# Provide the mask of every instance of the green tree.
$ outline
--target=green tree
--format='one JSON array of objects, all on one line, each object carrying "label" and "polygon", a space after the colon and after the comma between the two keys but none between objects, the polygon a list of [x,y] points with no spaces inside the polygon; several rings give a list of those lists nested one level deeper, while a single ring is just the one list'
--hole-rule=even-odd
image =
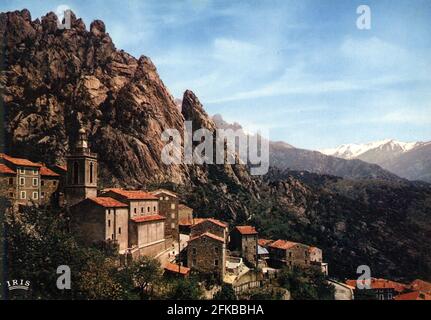
[{"label": "green tree", "polygon": [[294,300],[333,300],[334,298],[335,288],[327,282],[326,278],[320,271],[312,269],[302,269],[298,267],[295,267],[291,269],[286,268],[281,271],[278,277],[278,281],[280,286],[290,291],[291,295]]},{"label": "green tree", "polygon": [[[5,240],[7,251],[6,265],[9,279],[25,279],[32,283],[26,297],[16,297],[12,296],[8,298],[55,299],[120,299],[130,296],[118,279],[118,256],[107,253],[113,250],[83,247],[75,240],[74,234],[68,231],[68,216],[66,212],[48,206],[44,207],[28,206],[19,212],[5,211]],[[71,270],[71,290],[59,290],[56,285],[58,276],[57,269],[60,265],[68,265]]]},{"label": "green tree", "polygon": [[231,285],[223,284],[220,290],[214,295],[213,299],[216,300],[237,300],[237,298],[233,289]]},{"label": "green tree", "polygon": [[129,272],[134,285],[138,288],[140,297],[142,299],[146,299],[150,298],[152,294],[152,290],[156,284],[160,282],[162,274],[162,272],[159,261],[155,259],[145,256],[135,261],[127,268],[126,272]]},{"label": "green tree", "polygon": [[193,278],[180,278],[175,280],[168,284],[168,291],[165,298],[172,300],[197,300],[202,299],[203,293],[201,288],[197,280]]}]

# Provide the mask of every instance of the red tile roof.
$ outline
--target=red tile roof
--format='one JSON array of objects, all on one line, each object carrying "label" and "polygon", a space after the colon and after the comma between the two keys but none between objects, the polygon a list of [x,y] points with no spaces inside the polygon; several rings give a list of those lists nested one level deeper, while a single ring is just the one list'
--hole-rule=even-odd
[{"label": "red tile roof", "polygon": [[255,230],[255,227],[251,226],[237,226],[236,229],[243,235],[254,235],[259,233]]},{"label": "red tile roof", "polygon": [[199,238],[205,237],[209,237],[215,240],[222,242],[224,242],[224,239],[209,232],[206,232],[202,234],[191,238],[190,237],[189,242],[193,241]]},{"label": "red tile roof", "polygon": [[190,268],[185,267],[183,266],[179,266],[175,264],[171,263],[167,263],[167,265],[163,268],[166,270],[170,272],[178,273],[182,275],[188,275],[190,272]]},{"label": "red tile roof", "polygon": [[226,228],[229,226],[225,223],[217,219],[211,218],[196,218],[195,217],[193,226],[195,226],[206,221],[208,221],[221,227]]},{"label": "red tile roof", "polygon": [[267,246],[268,245],[273,242],[273,240],[265,239],[262,238],[258,239],[258,245],[262,246],[263,247]]},{"label": "red tile roof", "polygon": [[110,197],[90,197],[89,200],[101,206],[109,208],[120,207],[128,207],[128,205],[121,202],[117,200]]},{"label": "red tile roof", "polygon": [[417,291],[413,292],[402,294],[395,296],[394,300],[431,300],[431,294],[424,292]]},{"label": "red tile roof", "polygon": [[12,157],[3,153],[0,153],[0,158],[2,158],[15,165],[20,166],[37,167],[41,167],[42,165],[38,163],[35,163],[29,160],[21,158],[18,158]]},{"label": "red tile roof", "polygon": [[131,218],[131,220],[137,223],[145,222],[149,222],[163,220],[167,219],[163,216],[156,214],[154,215],[148,215]]},{"label": "red tile roof", "polygon": [[15,171],[4,164],[1,164],[0,162],[0,173],[5,174],[16,174],[16,172]]},{"label": "red tile roof", "polygon": [[273,248],[281,249],[285,250],[291,248],[299,243],[283,240],[279,239],[272,243],[267,246]]},{"label": "red tile roof", "polygon": [[[389,289],[393,288],[394,290],[398,292],[402,292],[406,290],[408,286],[404,284],[389,280],[372,278],[371,280],[371,284],[370,284],[372,289],[383,289],[387,288]],[[346,284],[352,286],[356,288],[357,284],[356,280],[348,280],[347,279]]]},{"label": "red tile roof", "polygon": [[40,169],[40,174],[43,176],[60,177],[58,176],[61,176],[50,169],[44,166],[43,165]]},{"label": "red tile roof", "polygon": [[155,196],[148,192],[133,190],[126,190],[118,188],[114,188],[110,189],[107,189],[104,191],[108,192],[110,191],[120,195],[130,200],[158,200],[158,197]]},{"label": "red tile roof", "polygon": [[415,279],[410,285],[410,289],[412,290],[419,291],[431,292],[431,283],[419,279]]}]

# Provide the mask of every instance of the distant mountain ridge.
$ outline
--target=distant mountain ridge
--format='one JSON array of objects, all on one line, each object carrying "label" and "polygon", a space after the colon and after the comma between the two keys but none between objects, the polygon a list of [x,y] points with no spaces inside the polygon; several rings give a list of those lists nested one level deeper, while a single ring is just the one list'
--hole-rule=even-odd
[{"label": "distant mountain ridge", "polygon": [[338,147],[318,150],[316,150],[324,154],[341,158],[346,159],[361,159],[373,152],[383,152],[395,154],[399,154],[410,151],[415,148],[424,144],[423,142],[403,142],[392,139],[383,140],[360,144],[344,144]]},{"label": "distant mountain ridge", "polygon": [[[269,158],[270,166],[283,170],[292,170],[301,171],[303,170],[315,173],[332,175],[352,179],[379,179],[391,181],[401,180],[399,177],[375,164],[368,163],[357,159],[348,160],[333,156],[326,155],[321,152],[297,148],[285,142],[279,141],[269,141]],[[241,125],[235,122],[231,124],[223,120],[222,116],[217,114],[212,117],[217,127],[225,129],[242,129]]]},{"label": "distant mountain ridge", "polygon": [[387,170],[392,172],[401,177],[411,180],[423,180],[431,183],[431,142],[403,142],[392,139],[387,139],[383,140],[362,144],[345,144],[335,148],[318,150],[324,154],[348,160],[357,159],[370,163],[376,164]]}]

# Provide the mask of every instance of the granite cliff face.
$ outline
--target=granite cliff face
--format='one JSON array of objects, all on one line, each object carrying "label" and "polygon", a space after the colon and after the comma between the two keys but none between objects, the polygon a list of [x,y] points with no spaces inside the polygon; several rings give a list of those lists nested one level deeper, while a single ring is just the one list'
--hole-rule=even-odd
[{"label": "granite cliff face", "polygon": [[[338,276],[355,275],[356,267],[366,260],[375,262],[375,275],[388,276],[398,264],[397,275],[430,277],[431,263],[428,258],[418,259],[424,255],[429,258],[430,202],[431,193],[427,187],[413,189],[407,182],[398,193],[398,186],[386,185],[376,187],[372,180],[365,185],[354,184],[345,187],[359,196],[340,195],[340,191],[332,186],[315,187],[310,181],[289,173],[280,172],[265,179],[250,176],[245,165],[165,165],[161,160],[161,151],[165,144],[161,139],[162,132],[169,128],[183,132],[185,120],[191,120],[195,130],[203,127],[213,129],[216,125],[207,114],[196,96],[190,91],[185,91],[180,108],[159,77],[155,66],[148,57],[135,58],[123,51],[116,49],[102,21],[93,21],[87,31],[83,21],[72,15],[72,28],[68,30],[57,30],[55,14],[49,13],[40,20],[31,20],[28,10],[0,13],[0,39],[3,66],[0,75],[6,151],[11,154],[49,163],[62,163],[80,126],[86,127],[92,149],[99,154],[101,187],[118,186],[136,187],[171,186],[202,216],[214,215],[225,220],[243,223],[254,220],[263,235],[301,241],[322,247],[328,260]],[[367,204],[371,184],[375,203]],[[372,208],[374,204],[379,204],[380,211],[373,215]],[[361,234],[369,225],[373,227],[372,232]],[[385,212],[385,205],[390,203],[391,207]],[[399,221],[401,228],[390,221]],[[390,236],[386,242],[385,234]]]}]

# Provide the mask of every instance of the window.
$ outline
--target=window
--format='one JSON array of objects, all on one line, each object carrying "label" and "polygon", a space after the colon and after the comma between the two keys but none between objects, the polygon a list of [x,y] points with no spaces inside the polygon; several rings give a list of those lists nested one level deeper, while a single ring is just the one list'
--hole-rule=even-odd
[{"label": "window", "polygon": [[53,181],[53,185],[56,186],[57,185],[57,181]]},{"label": "window", "polygon": [[35,201],[36,200],[40,197],[39,196],[38,192],[33,192],[32,197]]},{"label": "window", "polygon": [[73,167],[73,182],[74,184],[78,184],[79,178],[79,166],[78,162],[74,162]]},{"label": "window", "polygon": [[289,252],[289,258],[292,258],[292,252]]},{"label": "window", "polygon": [[195,266],[196,264],[196,259],[192,259],[192,266]]},{"label": "window", "polygon": [[92,161],[90,164],[90,171],[89,169],[90,173],[90,183],[93,183],[93,168],[94,166]]},{"label": "window", "polygon": [[138,213],[137,212],[137,209],[135,207],[134,209],[134,214]]},{"label": "window", "polygon": [[144,211],[144,208],[142,206],[141,208],[141,213],[145,212]]},{"label": "window", "polygon": [[147,207],[147,212],[150,212],[150,207]]},{"label": "window", "polygon": [[8,194],[10,195],[9,196],[12,198],[14,197],[14,193],[12,192]]},{"label": "window", "polygon": [[32,185],[34,186],[38,186],[38,178],[33,178],[32,181]]},{"label": "window", "polygon": [[175,213],[172,213],[171,215],[171,219],[175,219]]},{"label": "window", "polygon": [[153,209],[154,213],[156,210],[156,206],[154,206]]},{"label": "window", "polygon": [[114,234],[111,235],[111,240],[114,240]]},{"label": "window", "polygon": [[26,199],[26,191],[21,191],[20,194],[20,199]]},{"label": "window", "polygon": [[44,186],[45,185],[45,181],[43,180],[41,180],[41,186]]},{"label": "window", "polygon": [[9,178],[9,185],[12,185],[13,183],[13,178]]},{"label": "window", "polygon": [[118,228],[118,234],[121,234],[121,228],[122,227]]},{"label": "window", "polygon": [[25,185],[25,178],[21,177],[20,176],[19,183],[21,186]]},{"label": "window", "polygon": [[219,252],[219,248],[217,247],[214,248],[216,254],[220,253]]},{"label": "window", "polygon": [[195,255],[196,255],[196,248],[192,248],[192,254]]},{"label": "window", "polygon": [[38,174],[38,170],[34,169],[32,171],[33,175],[37,175]]},{"label": "window", "polygon": [[166,195],[165,200],[169,200],[169,196],[168,198]]},{"label": "window", "polygon": [[108,220],[108,227],[112,226],[111,225],[111,220]]},{"label": "window", "polygon": [[216,259],[214,261],[214,266],[218,266],[219,265],[219,261],[220,260]]},{"label": "window", "polygon": [[41,192],[41,198],[44,198],[45,196],[45,192]]},{"label": "window", "polygon": [[171,205],[171,209],[175,209],[175,203],[172,203]]},{"label": "window", "polygon": [[174,229],[175,229],[175,224],[173,221],[171,224],[171,228]]},{"label": "window", "polygon": [[20,168],[19,171],[20,174],[25,174],[25,169]]}]

